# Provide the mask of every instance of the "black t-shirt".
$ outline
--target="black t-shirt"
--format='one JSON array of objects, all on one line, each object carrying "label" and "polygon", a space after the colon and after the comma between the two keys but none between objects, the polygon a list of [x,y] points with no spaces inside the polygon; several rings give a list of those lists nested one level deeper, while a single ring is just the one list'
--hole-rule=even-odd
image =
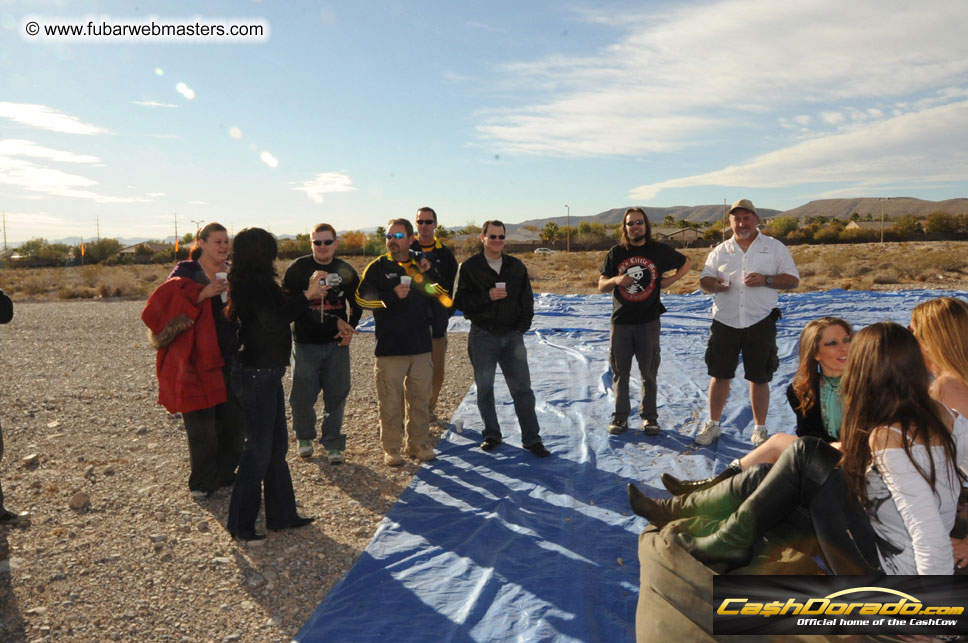
[{"label": "black t-shirt", "polygon": [[355,292],[359,282],[359,277],[351,265],[337,258],[328,264],[318,264],[312,255],[297,258],[287,269],[283,278],[283,287],[289,296],[302,296],[302,291],[307,289],[310,276],[316,269],[340,276],[339,283],[332,286],[324,299],[316,299],[310,302],[309,310],[294,322],[294,338],[297,343],[310,344],[322,344],[340,341],[336,336],[338,329],[336,317],[346,321],[355,328],[362,314],[362,310],[355,300]]},{"label": "black t-shirt", "polygon": [[678,270],[686,262],[686,257],[668,245],[656,242],[640,246],[630,246],[626,248],[618,244],[610,249],[602,265],[601,274],[609,279],[620,274],[629,274],[635,281],[628,287],[616,287],[613,291],[613,304],[612,323],[622,325],[643,323],[655,320],[666,311],[660,300],[660,290],[659,285],[662,275],[671,270]]}]

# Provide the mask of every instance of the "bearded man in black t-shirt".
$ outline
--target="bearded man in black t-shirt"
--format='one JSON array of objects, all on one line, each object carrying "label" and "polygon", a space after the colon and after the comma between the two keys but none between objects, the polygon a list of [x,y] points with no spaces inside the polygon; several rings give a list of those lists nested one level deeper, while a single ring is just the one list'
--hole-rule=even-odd
[{"label": "bearded man in black t-shirt", "polygon": [[[668,245],[654,241],[651,236],[651,225],[643,209],[634,207],[626,210],[622,226],[622,243],[611,248],[602,265],[598,288],[600,293],[613,292],[613,311],[611,316],[609,362],[613,377],[613,388],[615,395],[615,410],[608,428],[609,433],[620,434],[627,430],[630,410],[629,381],[632,358],[637,360],[641,377],[642,397],[639,410],[643,431],[648,435],[657,435],[659,430],[656,402],[657,386],[656,378],[660,362],[659,336],[660,330],[659,316],[666,311],[660,300],[660,289],[670,287],[690,270],[691,260]],[[676,273],[664,277],[670,270]]]}]

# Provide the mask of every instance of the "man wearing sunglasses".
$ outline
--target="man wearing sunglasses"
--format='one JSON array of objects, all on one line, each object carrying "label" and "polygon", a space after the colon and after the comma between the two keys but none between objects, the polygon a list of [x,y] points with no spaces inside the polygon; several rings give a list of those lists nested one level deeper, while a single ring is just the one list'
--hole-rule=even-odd
[{"label": "man wearing sunglasses", "polygon": [[416,211],[416,236],[411,247],[414,252],[421,253],[435,268],[440,285],[446,292],[449,298],[442,300],[434,300],[431,305],[432,313],[431,321],[433,380],[429,406],[430,410],[430,419],[432,423],[437,421],[436,408],[438,398],[445,374],[445,359],[447,347],[447,330],[450,318],[453,313],[450,297],[458,265],[452,251],[436,238],[437,220],[436,212],[432,208],[425,206]]},{"label": "man wearing sunglasses", "polygon": [[[660,289],[668,287],[683,277],[692,266],[689,259],[671,247],[652,240],[650,221],[642,208],[634,207],[626,210],[623,220],[621,243],[610,249],[602,265],[598,288],[600,293],[614,292],[610,330],[609,364],[612,372],[615,409],[607,432],[620,435],[627,430],[630,410],[629,381],[632,357],[637,361],[641,379],[641,399],[639,410],[643,431],[648,435],[658,435],[660,431],[657,410],[657,374],[660,362],[660,315],[667,310],[660,300]],[[662,276],[671,271],[676,271],[672,275]]]},{"label": "man wearing sunglasses", "polygon": [[286,291],[300,294],[307,289],[310,277],[317,271],[325,273],[322,298],[310,301],[310,309],[294,322],[292,387],[289,400],[300,457],[308,458],[313,456],[313,441],[316,437],[316,418],[315,405],[321,390],[323,395],[323,414],[319,441],[325,450],[330,464],[342,463],[346,438],[342,431],[345,404],[351,385],[349,345],[363,311],[354,298],[359,277],[351,265],[335,257],[338,246],[336,231],[330,224],[320,223],[313,228],[310,241],[311,254],[295,259],[286,271],[282,282]]},{"label": "man wearing sunglasses", "polygon": [[551,455],[541,441],[523,335],[530,328],[534,314],[533,293],[526,267],[520,260],[504,253],[506,233],[504,224],[499,220],[486,221],[480,238],[483,245],[482,252],[469,258],[459,266],[454,295],[455,305],[472,322],[468,337],[468,352],[474,371],[478,408],[484,423],[482,450],[491,452],[503,443],[495,406],[494,385],[497,364],[501,366],[522,432],[522,445],[539,458]]},{"label": "man wearing sunglasses", "polygon": [[[430,327],[432,299],[447,294],[437,283],[436,271],[427,259],[419,259],[410,251],[413,240],[413,227],[409,220],[400,218],[387,223],[386,243],[387,253],[371,262],[364,271],[356,295],[358,304],[373,311],[375,326],[375,373],[380,419],[380,432],[385,464],[389,466],[403,465],[404,432],[406,436],[405,453],[423,462],[435,459],[429,428],[429,403],[433,373],[431,358],[432,345]],[[403,407],[404,398],[406,403],[406,416]]]}]

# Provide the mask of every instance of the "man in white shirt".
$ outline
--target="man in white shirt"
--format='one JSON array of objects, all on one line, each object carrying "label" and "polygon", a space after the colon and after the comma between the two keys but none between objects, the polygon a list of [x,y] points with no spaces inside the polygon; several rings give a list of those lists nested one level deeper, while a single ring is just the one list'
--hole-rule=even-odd
[{"label": "man in white shirt", "polygon": [[708,393],[709,419],[696,436],[696,443],[707,446],[721,434],[720,421],[740,354],[743,354],[744,376],[750,383],[750,396],[754,419],[754,428],[750,440],[757,446],[767,439],[766,420],[770,398],[769,383],[778,366],[776,339],[776,321],[780,316],[777,290],[795,289],[799,283],[799,274],[789,251],[781,242],[758,232],[759,217],[750,199],[740,199],[730,208],[730,225],[733,236],[713,249],[708,256],[700,278],[700,285],[704,292],[714,294],[712,327],[705,358],[711,380]]}]

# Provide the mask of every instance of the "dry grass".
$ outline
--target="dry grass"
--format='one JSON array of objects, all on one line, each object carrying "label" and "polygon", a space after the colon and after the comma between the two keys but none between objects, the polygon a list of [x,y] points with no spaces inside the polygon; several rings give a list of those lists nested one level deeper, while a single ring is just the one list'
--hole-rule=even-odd
[{"label": "dry grass", "polygon": [[[800,292],[840,288],[850,290],[892,290],[908,288],[943,288],[968,290],[968,242],[903,242],[833,245],[810,245],[790,246],[801,276]],[[171,269],[169,265],[95,266],[85,267],[0,270],[0,287],[18,301],[37,301],[59,299],[113,298],[132,299],[145,298],[165,279]],[[597,292],[597,284],[604,251],[516,255],[527,263],[535,292],[590,294]],[[688,293],[699,289],[699,276],[709,249],[700,248],[682,250],[693,262],[693,269],[668,291],[674,293]],[[348,256],[344,258],[360,272],[374,258]],[[280,276],[290,261],[281,261],[277,265]],[[458,254],[459,261],[467,257]]]}]

